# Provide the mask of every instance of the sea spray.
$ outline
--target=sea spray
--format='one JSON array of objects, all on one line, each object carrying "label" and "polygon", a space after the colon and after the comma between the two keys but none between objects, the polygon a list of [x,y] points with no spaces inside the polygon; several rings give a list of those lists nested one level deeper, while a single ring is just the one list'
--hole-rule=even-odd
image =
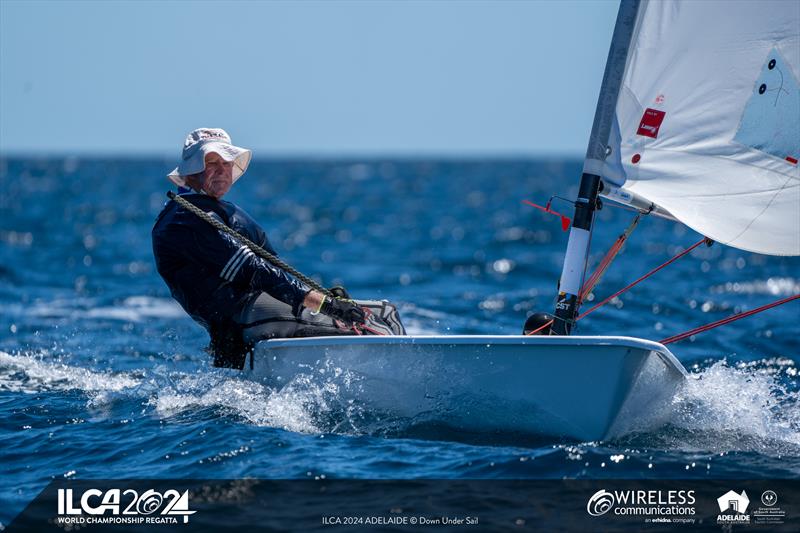
[{"label": "sea spray", "polygon": [[351,421],[357,414],[352,403],[341,398],[341,392],[353,384],[349,374],[337,369],[327,377],[310,374],[300,374],[288,383],[276,388],[270,387],[258,382],[240,378],[233,372],[214,369],[206,374],[178,375],[171,382],[155,392],[148,402],[160,416],[167,418],[183,411],[201,408],[215,408],[222,415],[231,416],[253,425],[278,428],[303,433],[317,434],[346,429],[352,430],[354,426]]},{"label": "sea spray", "polygon": [[62,391],[75,389],[88,393],[99,393],[105,391],[118,391],[128,388],[136,387],[139,383],[137,379],[126,373],[104,372],[94,371],[64,363],[47,351],[42,351],[32,354],[11,354],[0,351],[0,390],[33,393],[45,391]]},{"label": "sea spray", "polygon": [[714,437],[695,442],[696,446],[702,442],[712,451],[747,450],[764,446],[772,447],[784,442],[787,446],[785,452],[800,453],[800,410],[797,406],[800,394],[791,382],[796,374],[793,361],[786,359],[771,359],[748,363],[740,363],[732,367],[725,361],[719,361],[691,377],[673,399],[674,413],[671,422],[675,427],[690,430],[694,435]]}]

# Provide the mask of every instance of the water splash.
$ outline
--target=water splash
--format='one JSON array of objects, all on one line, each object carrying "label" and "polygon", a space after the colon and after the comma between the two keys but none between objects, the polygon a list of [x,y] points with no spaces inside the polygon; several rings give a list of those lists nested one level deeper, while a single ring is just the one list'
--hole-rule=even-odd
[{"label": "water splash", "polygon": [[134,400],[152,408],[157,416],[164,419],[211,410],[217,416],[228,416],[255,426],[280,428],[298,433],[315,434],[334,432],[347,433],[362,433],[355,427],[362,411],[353,401],[344,399],[343,391],[349,391],[354,385],[351,374],[332,368],[323,376],[302,373],[280,388],[272,388],[256,381],[241,378],[236,371],[202,367],[194,373],[174,371],[163,365],[144,370],[115,373],[110,371],[98,372],[70,365],[48,352],[33,354],[11,354],[0,351],[0,391],[36,393],[76,390],[87,395],[86,407],[94,411],[106,410],[117,401]]},{"label": "water splash", "polygon": [[279,390],[272,389],[258,382],[234,377],[225,372],[213,371],[207,374],[179,375],[168,384],[155,392],[148,402],[161,417],[167,418],[187,411],[208,408],[216,410],[221,414],[235,417],[252,425],[281,428],[289,431],[314,434],[324,432],[320,422],[334,409],[338,395],[338,385],[332,382],[320,383],[311,380],[309,376],[300,376]]},{"label": "water splash", "polygon": [[691,451],[705,450],[713,452],[748,451],[780,456],[785,455],[800,456],[800,393],[796,383],[797,370],[792,361],[783,357],[729,366],[726,361],[719,361],[692,375],[674,397],[670,431],[662,432],[670,448]]},{"label": "water splash", "polygon": [[[134,399],[151,408],[157,417],[165,419],[208,411],[213,416],[230,417],[254,426],[278,428],[303,434],[386,435],[434,440],[462,440],[445,431],[419,434],[413,420],[390,420],[366,410],[357,400],[359,382],[342,369],[330,368],[323,373],[299,374],[290,382],[277,387],[243,378],[235,371],[203,367],[192,373],[175,371],[164,365],[148,369],[128,372],[94,371],[64,363],[50,352],[31,354],[11,354],[0,351],[0,390],[30,393],[77,390],[87,394],[87,408],[102,409],[120,398]],[[694,373],[672,399],[672,415],[667,426],[651,432],[618,439],[620,443],[643,444],[653,449],[706,453],[755,452],[773,456],[800,456],[800,387],[797,382],[798,369],[790,358],[776,358],[732,366],[721,360]]]},{"label": "water splash", "polygon": [[0,390],[16,392],[34,393],[48,391],[80,390],[89,393],[116,392],[139,385],[140,381],[130,373],[98,372],[68,365],[62,362],[52,354],[46,351],[35,354],[11,354],[0,351]]}]

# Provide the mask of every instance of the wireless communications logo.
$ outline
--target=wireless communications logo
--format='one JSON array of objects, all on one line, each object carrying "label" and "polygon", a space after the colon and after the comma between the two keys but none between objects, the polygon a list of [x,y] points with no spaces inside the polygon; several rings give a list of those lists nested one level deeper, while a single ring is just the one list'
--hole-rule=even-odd
[{"label": "wireless communications logo", "polygon": [[604,514],[612,508],[615,500],[613,494],[605,490],[599,490],[590,498],[587,504],[587,512],[593,516],[599,516]]},{"label": "wireless communications logo", "polygon": [[658,522],[675,522],[682,521],[678,517],[694,516],[696,512],[694,507],[695,501],[695,490],[630,490],[608,491],[603,489],[597,491],[589,498],[586,508],[588,514],[597,517],[609,513],[619,516],[639,516],[650,517],[646,521],[651,523]]},{"label": "wireless communications logo", "polygon": [[57,525],[76,524],[80,525],[97,524],[179,524],[180,517],[185,525],[189,520],[189,516],[197,512],[189,509],[189,494],[188,490],[181,493],[176,490],[168,490],[162,493],[151,489],[140,494],[135,490],[110,489],[105,491],[94,489],[85,489],[76,502],[72,489],[58,489],[58,515],[54,521]]}]

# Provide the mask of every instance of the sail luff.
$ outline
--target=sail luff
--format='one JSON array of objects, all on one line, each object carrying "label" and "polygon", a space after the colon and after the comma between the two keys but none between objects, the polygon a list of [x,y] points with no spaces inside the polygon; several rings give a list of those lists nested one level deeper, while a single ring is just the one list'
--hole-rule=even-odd
[{"label": "sail luff", "polygon": [[640,10],[640,0],[621,0],[604,73],[585,159],[584,172],[591,174],[602,175],[602,163],[608,155],[608,143],[616,111],[617,103],[620,89],[625,72],[630,48]]},{"label": "sail luff", "polygon": [[587,155],[581,180],[559,285],[559,292],[555,310],[555,320],[552,327],[554,333],[564,335],[569,334],[578,314],[580,304],[579,299],[595,210],[601,181],[600,171],[607,154],[608,140],[612,130],[618,94],[625,71],[631,39],[634,33],[640,4],[640,0],[621,0],[605,70],[587,151]]}]

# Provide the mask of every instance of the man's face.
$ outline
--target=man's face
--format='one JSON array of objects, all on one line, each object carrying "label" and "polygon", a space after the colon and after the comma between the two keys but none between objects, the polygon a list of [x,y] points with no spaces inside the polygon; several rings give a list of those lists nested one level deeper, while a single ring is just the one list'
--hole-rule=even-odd
[{"label": "man's face", "polygon": [[202,188],[207,194],[219,200],[228,192],[232,185],[232,180],[233,162],[226,162],[222,157],[212,152],[205,155],[205,161],[204,180]]}]

